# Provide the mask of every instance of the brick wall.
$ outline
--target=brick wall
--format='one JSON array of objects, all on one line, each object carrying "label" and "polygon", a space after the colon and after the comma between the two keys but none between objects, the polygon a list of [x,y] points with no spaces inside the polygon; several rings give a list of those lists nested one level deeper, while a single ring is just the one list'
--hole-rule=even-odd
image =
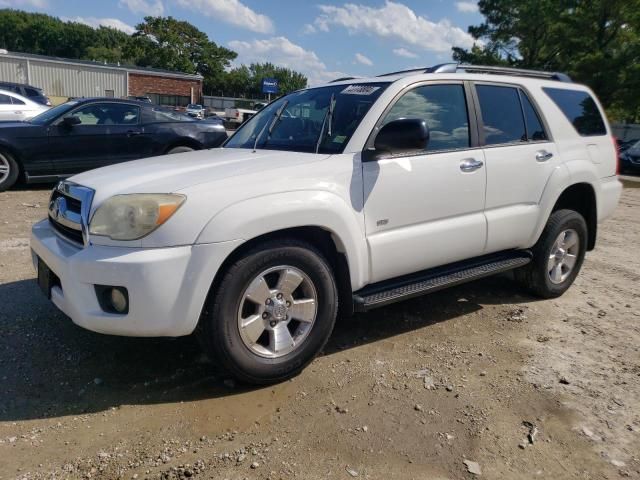
[{"label": "brick wall", "polygon": [[147,75],[135,73],[129,73],[129,95],[142,96],[151,93],[170,95],[191,96],[193,87],[193,102],[199,102],[202,96],[202,81],[182,79],[152,75]]}]

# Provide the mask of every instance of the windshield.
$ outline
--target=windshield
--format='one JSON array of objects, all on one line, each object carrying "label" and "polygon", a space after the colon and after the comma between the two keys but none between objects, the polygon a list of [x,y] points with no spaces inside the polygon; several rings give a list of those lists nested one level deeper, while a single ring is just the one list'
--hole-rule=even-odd
[{"label": "windshield", "polygon": [[154,122],[196,122],[196,119],[185,114],[161,107],[157,107],[152,109],[153,115]]},{"label": "windshield", "polygon": [[38,115],[29,120],[30,123],[38,125],[44,125],[49,123],[57,118],[62,115],[66,113],[76,106],[79,103],[74,101],[70,101],[65,103],[49,109]]},{"label": "windshield", "polygon": [[187,107],[187,109],[193,109],[198,110],[202,109],[202,106],[198,104],[189,104]]},{"label": "windshield", "polygon": [[[250,148],[269,149],[305,152],[332,153],[341,153],[364,116],[389,84],[388,82],[344,85],[333,85],[294,92],[273,102],[261,110],[242,126],[236,132],[225,144],[225,148]],[[287,102],[278,121],[272,124],[284,103]],[[334,98],[332,115],[326,115]],[[327,124],[330,116],[331,125]]]}]

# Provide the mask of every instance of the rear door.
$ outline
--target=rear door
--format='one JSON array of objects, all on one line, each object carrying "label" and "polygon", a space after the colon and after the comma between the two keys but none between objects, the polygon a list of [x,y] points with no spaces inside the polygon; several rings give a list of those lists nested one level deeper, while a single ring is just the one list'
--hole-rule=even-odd
[{"label": "rear door", "polygon": [[528,247],[527,242],[533,233],[539,214],[539,203],[547,181],[559,162],[557,151],[537,107],[528,93],[522,87],[502,84],[475,82],[475,91],[479,113],[480,141],[484,146],[487,184],[485,211],[488,227],[486,253],[515,248]]},{"label": "rear door", "polygon": [[412,154],[363,162],[365,224],[371,259],[371,283],[464,259],[481,255],[485,245],[486,223],[483,211],[486,181],[482,148],[478,146],[473,112],[467,107],[472,106],[470,91],[462,82],[430,82],[409,89],[395,101],[379,123],[378,128],[393,120],[404,118],[424,119],[430,130],[430,139],[426,150]]},{"label": "rear door", "polygon": [[0,93],[0,121],[4,121],[17,120],[17,116],[13,107],[12,101],[10,96],[2,93]]}]

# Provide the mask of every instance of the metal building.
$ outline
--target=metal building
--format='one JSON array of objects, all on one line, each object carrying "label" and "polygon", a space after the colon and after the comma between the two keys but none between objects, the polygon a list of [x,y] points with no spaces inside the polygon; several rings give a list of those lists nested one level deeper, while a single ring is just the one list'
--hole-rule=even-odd
[{"label": "metal building", "polygon": [[189,103],[198,103],[202,96],[202,76],[154,69],[59,58],[12,52],[0,51],[0,81],[23,83],[42,88],[53,104],[59,104],[73,97],[114,97],[121,98],[129,95],[148,96],[156,103],[173,106],[183,106]]}]

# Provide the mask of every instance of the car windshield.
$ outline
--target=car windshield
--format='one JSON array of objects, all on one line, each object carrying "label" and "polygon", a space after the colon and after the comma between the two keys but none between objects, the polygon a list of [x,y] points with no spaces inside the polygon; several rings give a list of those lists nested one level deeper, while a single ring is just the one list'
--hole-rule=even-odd
[{"label": "car windshield", "polygon": [[640,140],[637,141],[637,142],[633,144],[628,148],[628,152],[632,154],[640,154]]},{"label": "car windshield", "polygon": [[193,109],[197,110],[202,109],[202,106],[197,104],[189,104],[187,107],[187,109]]},{"label": "car windshield", "polygon": [[194,118],[189,116],[166,108],[159,107],[152,109],[154,121],[159,122],[193,122],[198,121]]},{"label": "car windshield", "polygon": [[63,115],[75,107],[79,103],[74,101],[70,101],[65,103],[49,109],[38,115],[29,120],[30,123],[38,125],[44,125],[49,123],[59,117]]},{"label": "car windshield", "polygon": [[[372,83],[332,85],[294,92],[273,102],[261,110],[242,126],[236,132],[225,144],[226,148],[257,148],[303,152],[334,153],[341,153],[364,116],[389,83],[381,83]],[[332,112],[329,108],[333,104]]]}]

